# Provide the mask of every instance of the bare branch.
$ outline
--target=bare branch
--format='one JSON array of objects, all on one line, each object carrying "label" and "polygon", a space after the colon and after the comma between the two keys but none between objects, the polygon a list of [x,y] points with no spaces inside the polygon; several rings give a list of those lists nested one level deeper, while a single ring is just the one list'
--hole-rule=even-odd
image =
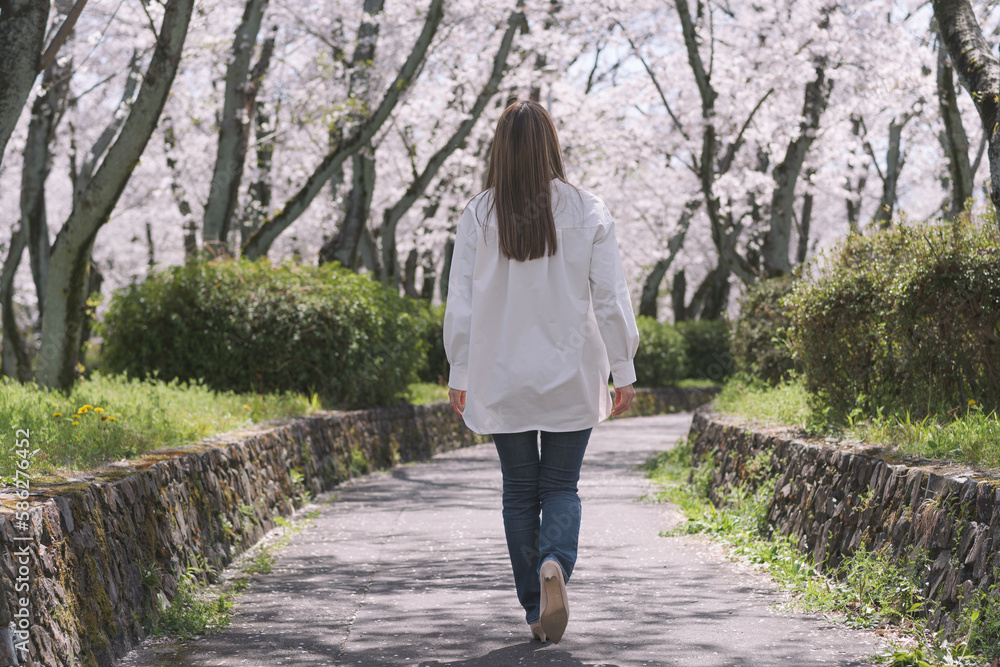
[{"label": "bare branch", "polygon": [[588,75],[586,88],[585,90],[585,94],[589,94],[592,88],[594,78],[599,62],[600,57],[603,47],[600,43],[598,43],[595,52],[594,63]]},{"label": "bare branch", "polygon": [[688,60],[693,72],[702,99],[703,115],[707,116],[711,114],[717,94],[710,82],[710,76],[706,71],[698,47],[698,40],[687,0],[674,0],[681,21],[685,44],[688,54]]},{"label": "bare branch", "polygon": [[59,50],[68,38],[74,27],[88,0],[77,0],[60,27],[58,31],[42,54],[40,59],[39,70],[45,70],[54,60]]},{"label": "bare branch", "polygon": [[977,172],[979,168],[988,143],[986,132],[983,132],[979,147],[977,151],[977,155],[970,171],[970,178],[974,181]]},{"label": "bare branch", "polygon": [[742,125],[736,138],[728,147],[725,155],[719,166],[719,173],[723,174],[727,173],[733,162],[736,153],[742,144],[742,138],[746,130],[757,112],[769,96],[775,91],[773,87],[765,93],[752,110]]},{"label": "bare branch", "polygon": [[422,31],[408,57],[394,80],[387,89],[377,109],[352,131],[346,139],[336,142],[330,151],[315,169],[306,182],[276,215],[263,223],[259,229],[251,236],[243,250],[243,255],[253,260],[266,254],[274,240],[303,213],[328,180],[341,166],[346,159],[368,144],[388,118],[404,92],[411,84],[415,75],[423,61],[443,16],[443,0],[432,0]]},{"label": "bare branch", "polygon": [[391,285],[399,278],[395,244],[395,230],[399,221],[405,213],[424,192],[440,168],[451,154],[462,144],[475,125],[490,100],[496,95],[506,67],[507,58],[511,49],[516,31],[523,26],[525,19],[523,12],[518,11],[511,14],[508,19],[508,25],[494,59],[491,75],[479,93],[469,115],[460,125],[446,143],[431,157],[423,170],[396,204],[384,212],[382,228],[383,281]]},{"label": "bare branch", "polygon": [[135,94],[140,74],[138,52],[133,52],[129,66],[129,73],[126,81],[121,100],[116,110],[108,124],[93,146],[88,157],[81,167],[74,189],[77,194],[87,187],[91,177],[105,152],[129,115],[126,111]]},{"label": "bare branch", "polygon": [[[691,140],[669,105],[663,90],[655,74],[647,62],[642,55],[638,47],[621,23],[616,21],[626,35],[626,37],[635,54],[643,65],[651,80],[667,112],[670,116],[678,130],[685,140]],[[590,82],[588,78],[588,90],[589,92]],[[597,68],[596,58],[594,68]]]}]

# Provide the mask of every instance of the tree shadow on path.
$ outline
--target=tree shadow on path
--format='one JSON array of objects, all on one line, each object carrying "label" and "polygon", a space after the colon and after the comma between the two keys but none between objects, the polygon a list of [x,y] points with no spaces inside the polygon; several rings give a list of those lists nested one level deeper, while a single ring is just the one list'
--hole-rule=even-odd
[{"label": "tree shadow on path", "polygon": [[[535,641],[528,641],[523,643],[496,649],[482,656],[468,659],[419,661],[414,667],[509,667],[514,664],[520,667],[529,667],[533,665],[550,665],[580,667],[620,667],[616,664],[602,662],[594,663],[584,662],[565,651],[548,644],[543,645]],[[345,656],[343,664],[351,664],[350,656]]]}]

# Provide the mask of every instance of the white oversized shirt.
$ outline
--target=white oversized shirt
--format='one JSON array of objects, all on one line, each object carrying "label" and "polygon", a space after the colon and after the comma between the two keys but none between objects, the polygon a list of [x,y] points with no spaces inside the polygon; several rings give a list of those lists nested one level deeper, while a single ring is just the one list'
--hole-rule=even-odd
[{"label": "white oversized shirt", "polygon": [[610,212],[601,199],[554,178],[552,203],[557,242],[556,254],[522,262],[505,257],[499,247],[496,212],[490,207],[491,190],[479,194],[467,205],[457,227],[443,328],[444,347],[450,366],[449,387],[467,392],[463,418],[469,429],[481,434],[520,432],[532,430],[575,431],[595,426],[609,417],[614,403],[608,387],[609,372],[615,386],[626,386],[636,381],[633,359],[638,349],[639,337]]}]

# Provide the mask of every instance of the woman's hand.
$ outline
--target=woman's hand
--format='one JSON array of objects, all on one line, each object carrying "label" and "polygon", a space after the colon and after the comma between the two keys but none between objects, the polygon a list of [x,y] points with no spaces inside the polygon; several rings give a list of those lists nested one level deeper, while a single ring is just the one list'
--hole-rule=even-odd
[{"label": "woman's hand", "polygon": [[628,411],[635,396],[635,390],[631,384],[621,387],[615,387],[615,404],[611,416],[616,417]]},{"label": "woman's hand", "polygon": [[462,417],[466,401],[466,390],[458,390],[449,388],[449,398],[451,406],[458,416]]}]

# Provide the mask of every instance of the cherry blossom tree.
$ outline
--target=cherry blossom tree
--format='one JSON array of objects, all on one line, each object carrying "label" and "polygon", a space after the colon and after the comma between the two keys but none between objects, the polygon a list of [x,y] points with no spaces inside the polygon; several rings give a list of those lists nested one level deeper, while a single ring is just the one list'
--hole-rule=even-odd
[{"label": "cherry blossom tree", "polygon": [[98,231],[111,214],[158,121],[178,66],[194,2],[190,0],[168,0],[164,6],[153,54],[143,76],[143,81],[122,122],[108,127],[91,152],[94,159],[86,162],[83,179],[75,184],[72,209],[52,245],[44,294],[44,308],[41,319],[41,340],[38,358],[37,380],[43,386],[67,388],[74,382],[82,331],[91,252]]},{"label": "cherry blossom tree", "polygon": [[[162,266],[195,258],[200,248],[236,255],[313,262],[336,260],[422,299],[444,300],[455,224],[468,200],[481,191],[494,125],[510,99],[532,97],[547,106],[557,126],[571,182],[602,197],[616,217],[627,275],[640,313],[676,319],[720,317],[729,311],[739,291],[762,277],[791,272],[834,238],[912,219],[957,215],[968,200],[980,207],[990,196],[982,157],[993,136],[984,130],[983,104],[957,90],[954,82],[975,91],[951,47],[961,30],[949,29],[941,10],[964,16],[962,3],[907,0],[733,2],[729,0],[452,0],[392,1],[201,0],[193,5],[172,82],[150,70],[163,29],[163,4],[103,0],[24,3],[0,3],[0,21],[28,21],[18,35],[0,30],[0,41],[33,39],[31,48],[1,43],[13,55],[0,90],[0,138],[9,145],[0,168],[0,210],[20,212],[4,219],[0,235],[4,373],[26,378],[35,363],[52,385],[68,382],[85,328],[77,316],[100,275],[108,292]],[[966,34],[974,26],[990,54],[1000,12],[987,4],[964,20]],[[163,114],[152,103],[163,94]]]}]

